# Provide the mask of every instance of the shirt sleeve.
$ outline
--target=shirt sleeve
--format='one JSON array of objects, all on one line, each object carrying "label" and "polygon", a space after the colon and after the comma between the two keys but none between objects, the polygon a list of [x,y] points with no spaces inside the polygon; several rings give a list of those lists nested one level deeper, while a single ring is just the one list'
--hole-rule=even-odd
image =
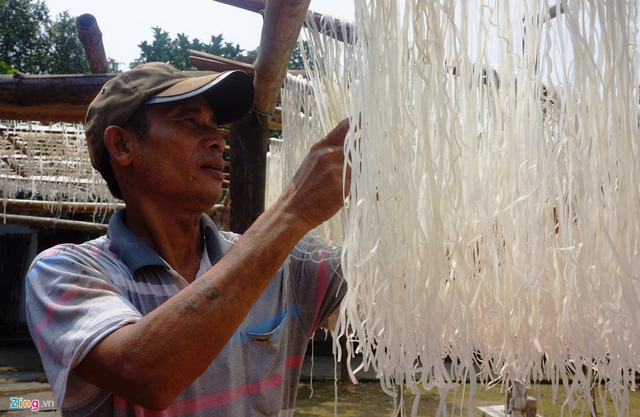
[{"label": "shirt sleeve", "polygon": [[294,291],[297,303],[300,308],[304,323],[308,330],[310,336],[315,332],[319,325],[329,318],[338,308],[346,292],[347,286],[343,278],[340,264],[341,250],[310,238],[303,238],[291,253],[291,260],[290,273],[293,278]]},{"label": "shirt sleeve", "polygon": [[59,407],[68,415],[85,415],[95,409],[111,394],[81,379],[73,369],[99,341],[115,330],[140,319],[141,315],[113,283],[112,274],[121,273],[115,263],[109,263],[107,255],[93,248],[70,245],[61,245],[42,253],[34,260],[26,276],[27,319],[31,335],[39,352],[46,373]]}]

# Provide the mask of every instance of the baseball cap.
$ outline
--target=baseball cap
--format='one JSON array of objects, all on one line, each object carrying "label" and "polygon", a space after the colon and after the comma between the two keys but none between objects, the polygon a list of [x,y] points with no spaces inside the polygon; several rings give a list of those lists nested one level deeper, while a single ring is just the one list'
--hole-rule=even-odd
[{"label": "baseball cap", "polygon": [[182,100],[199,95],[204,95],[213,111],[218,124],[225,124],[236,120],[244,115],[251,109],[254,99],[254,90],[252,78],[245,72],[237,70],[198,76],[176,69],[167,63],[154,62],[141,65],[133,69],[119,74],[106,83],[89,106],[85,121],[85,132],[92,166],[99,170],[101,160],[105,148],[103,138],[105,129],[112,125],[123,126],[142,104],[158,104]]}]

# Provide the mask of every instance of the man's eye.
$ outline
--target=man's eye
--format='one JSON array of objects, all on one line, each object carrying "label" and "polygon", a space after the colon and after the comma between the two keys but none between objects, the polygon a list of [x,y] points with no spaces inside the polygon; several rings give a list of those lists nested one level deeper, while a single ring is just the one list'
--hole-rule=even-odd
[{"label": "man's eye", "polygon": [[187,123],[192,125],[196,125],[197,121],[195,118],[187,118],[182,120],[184,121],[182,122]]}]

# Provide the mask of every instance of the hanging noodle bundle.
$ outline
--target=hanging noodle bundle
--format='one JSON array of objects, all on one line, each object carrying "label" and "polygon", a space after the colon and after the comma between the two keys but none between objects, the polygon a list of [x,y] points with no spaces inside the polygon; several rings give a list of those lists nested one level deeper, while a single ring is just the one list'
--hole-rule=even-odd
[{"label": "hanging noodle bundle", "polygon": [[3,152],[0,174],[2,178],[0,191],[5,211],[8,201],[15,198],[44,200],[51,203],[50,211],[59,211],[58,204],[62,202],[87,203],[104,203],[95,207],[95,213],[108,210],[110,205],[114,207],[118,201],[110,193],[100,174],[91,167],[82,126],[69,124],[54,124],[46,126],[33,122],[14,122],[0,133],[0,142]]},{"label": "hanging noodle bundle", "polygon": [[[315,29],[307,32],[310,38],[308,51],[312,54],[313,67],[305,60],[307,77],[287,75],[281,94],[281,100],[283,109],[282,138],[271,142],[267,159],[267,179],[265,200],[267,205],[273,203],[293,176],[312,145],[320,138],[324,136],[341,120],[347,115],[349,104],[349,97],[348,93],[350,78],[349,68],[345,65],[352,58],[353,48],[350,42],[339,42],[334,39],[337,30],[347,31],[345,27],[336,27],[336,22],[328,18],[323,20],[322,27],[318,28],[310,14],[305,22]],[[343,234],[341,219],[337,216],[314,230],[313,234],[320,236],[331,242],[341,242]],[[305,46],[300,39],[300,50],[305,51]],[[320,32],[326,32],[333,36],[325,36]]]},{"label": "hanging noodle bundle", "polygon": [[352,179],[343,214],[343,272],[350,288],[342,305],[337,333],[347,335],[350,354],[362,353],[364,369],[374,368],[387,392],[402,382],[417,395],[419,388],[436,388],[443,394],[439,415],[445,414],[444,393],[468,379],[473,392],[477,383],[551,380],[555,394],[561,383],[567,391],[566,407],[594,413],[594,403],[613,402],[617,415],[624,415],[640,364],[640,204],[638,8],[637,1],[560,1],[556,8],[544,1],[433,1],[356,0],[354,37],[342,45],[312,29],[305,31],[315,58],[306,80],[287,81],[283,95],[284,131],[280,153],[289,152],[310,129],[326,130],[344,114],[352,118],[345,150]]}]

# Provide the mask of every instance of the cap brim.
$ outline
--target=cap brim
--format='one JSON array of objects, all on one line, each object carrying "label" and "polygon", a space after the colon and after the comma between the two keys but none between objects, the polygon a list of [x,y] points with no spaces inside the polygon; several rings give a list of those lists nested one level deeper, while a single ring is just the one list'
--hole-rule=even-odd
[{"label": "cap brim", "polygon": [[145,102],[145,104],[156,104],[167,103],[186,99],[200,95],[204,95],[213,111],[218,124],[224,124],[229,123],[245,115],[253,107],[254,95],[253,80],[246,72],[238,70],[218,74],[186,79],[175,84]]}]

